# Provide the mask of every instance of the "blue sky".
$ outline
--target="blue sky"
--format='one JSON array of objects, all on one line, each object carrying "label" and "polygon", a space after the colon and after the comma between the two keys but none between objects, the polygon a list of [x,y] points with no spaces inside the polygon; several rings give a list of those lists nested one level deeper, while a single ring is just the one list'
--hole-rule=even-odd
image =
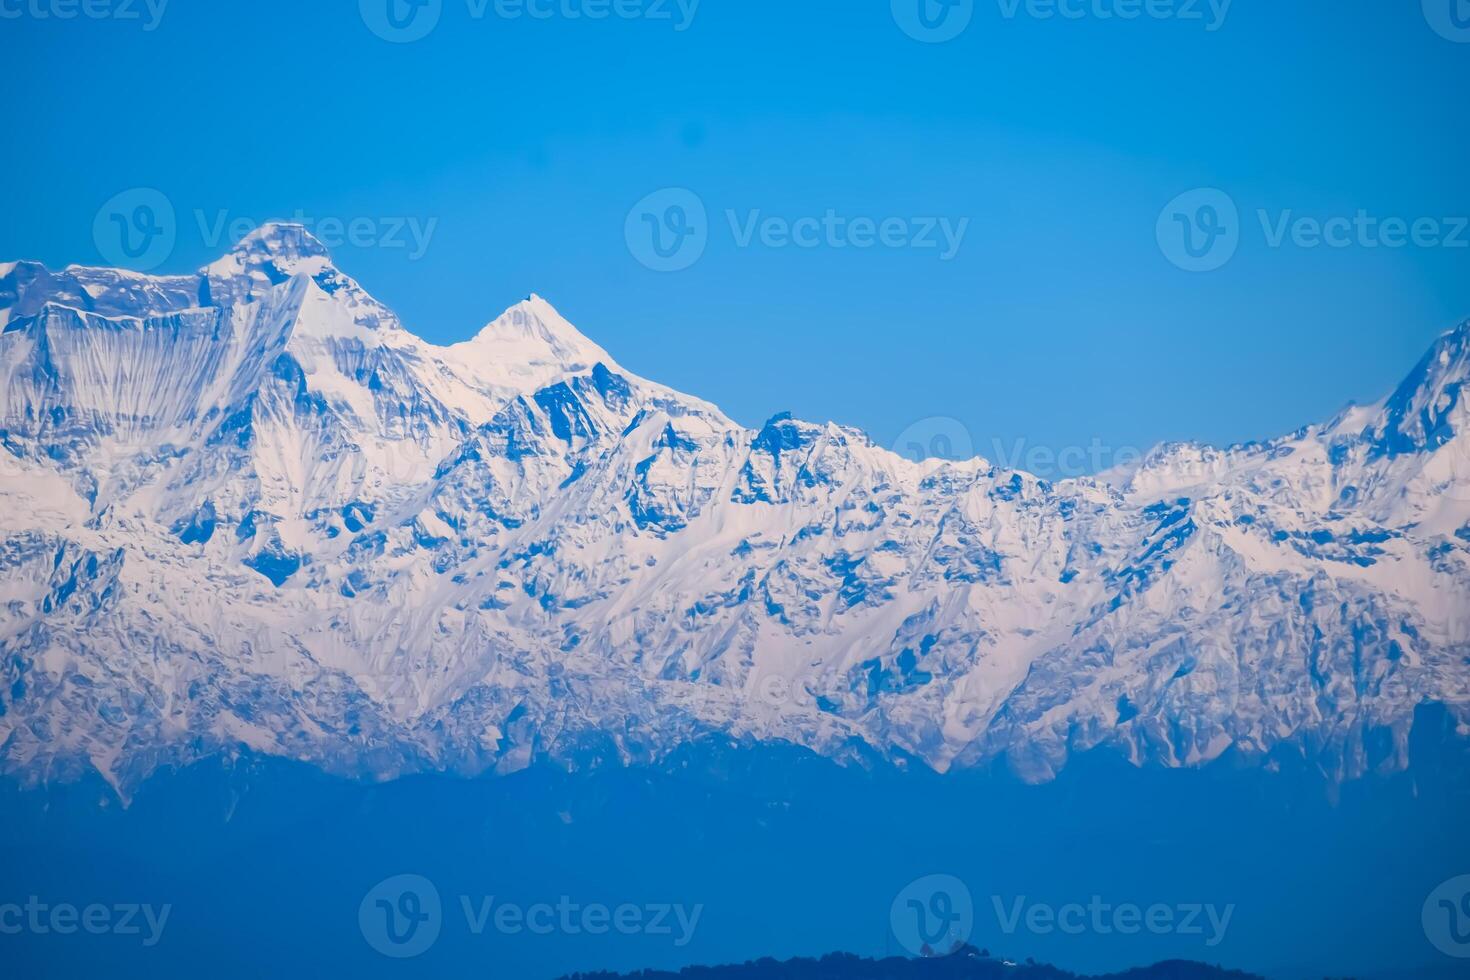
[{"label": "blue sky", "polygon": [[[1048,16],[1044,0],[973,0],[965,30],[942,44],[913,39],[910,0],[701,0],[618,0],[627,16],[587,17],[600,0],[515,1],[439,0],[438,22],[422,40],[392,44],[369,29],[386,1],[170,0],[155,23],[145,0],[91,0],[95,11],[140,15],[59,19],[70,0],[0,0],[0,38],[15,136],[6,155],[0,258],[103,262],[93,228],[100,207],[130,188],[157,188],[175,211],[176,240],[157,271],[190,271],[226,248],[218,223],[293,216],[369,223],[364,243],[335,249],[339,262],[429,340],[460,340],[527,292],[542,293],[630,369],[711,400],[750,425],[780,410],[861,426],[886,443],[929,416],[958,419],[983,455],[1027,445],[1131,447],[1184,437],[1219,442],[1271,436],[1388,392],[1440,331],[1470,314],[1470,188],[1469,45],[1448,1],[1238,0],[1222,12],[1204,0],[1153,0],[1167,16],[1122,19],[1130,0],[1065,0],[1074,17]],[[664,188],[687,188],[705,211],[701,256],[685,269],[660,273],[640,263],[635,204]],[[1229,261],[1211,271],[1187,272],[1159,234],[1182,221],[1203,236],[1207,198],[1176,196],[1215,187],[1237,211]],[[382,243],[399,218],[432,228],[421,254]],[[842,228],[791,246],[771,217],[813,231],[830,213]],[[962,233],[956,249],[916,247],[941,220]],[[1384,219],[1418,223],[1419,243],[1385,244]],[[1318,243],[1301,220],[1337,223],[1341,248]],[[862,219],[888,227],[890,243],[860,247]]]}]

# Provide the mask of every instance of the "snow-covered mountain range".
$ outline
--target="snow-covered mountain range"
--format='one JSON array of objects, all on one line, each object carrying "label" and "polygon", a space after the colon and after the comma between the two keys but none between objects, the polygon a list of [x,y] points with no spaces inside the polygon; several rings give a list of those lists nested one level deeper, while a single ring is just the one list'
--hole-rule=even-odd
[{"label": "snow-covered mountain range", "polygon": [[541,757],[574,764],[653,761],[701,734],[795,742],[838,758],[872,752],[946,769],[1004,757],[1027,778],[1046,779],[1075,751],[1110,745],[1140,764],[1200,765],[1229,751],[1261,761],[1296,753],[1342,778],[1407,764],[1407,734],[1417,705],[1440,702],[1470,735],[1470,323],[1445,335],[1387,400],[1269,442],[1225,448],[1162,446],[1131,471],[1053,483],[985,462],[907,461],[852,429],[780,416],[751,431],[708,404],[630,374],[535,295],[505,312],[470,341],[442,348],[420,340],[345,274],[300,226],[272,224],[194,276],[152,277],[111,269],[0,264],[0,771],[31,781],[72,778],[94,768],[125,793],[155,769],[245,748],[371,779],[424,770],[513,771]]}]

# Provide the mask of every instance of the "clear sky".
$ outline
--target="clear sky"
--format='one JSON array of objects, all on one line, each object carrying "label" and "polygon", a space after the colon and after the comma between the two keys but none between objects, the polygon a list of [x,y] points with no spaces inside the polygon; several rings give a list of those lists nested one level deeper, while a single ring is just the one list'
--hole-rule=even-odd
[{"label": "clear sky", "polygon": [[[175,212],[174,241],[156,270],[190,271],[226,248],[219,221],[357,219],[359,243],[335,248],[339,263],[431,341],[461,340],[525,293],[540,292],[630,369],[714,401],[750,425],[780,410],[860,426],[885,443],[927,416],[957,418],[985,456],[1002,446],[1139,446],[1182,437],[1220,442],[1271,436],[1387,393],[1439,332],[1470,315],[1470,201],[1470,19],[1460,0],[1262,0],[1072,0],[1006,0],[962,0],[954,10],[916,0],[706,0],[462,0],[432,0],[415,21],[405,0],[191,0],[100,0],[59,0],[0,0],[0,42],[12,137],[5,153],[0,258],[35,258],[54,266],[107,261],[105,203],[131,188],[157,188]],[[698,260],[659,259],[647,236],[692,229]],[[687,189],[703,213],[668,210],[689,196],[644,198],[669,187]],[[1300,220],[1339,221],[1329,247]],[[1419,240],[1394,244],[1391,217],[1417,227]],[[399,219],[432,230],[421,253]],[[771,217],[789,222],[807,247],[791,245]]]}]

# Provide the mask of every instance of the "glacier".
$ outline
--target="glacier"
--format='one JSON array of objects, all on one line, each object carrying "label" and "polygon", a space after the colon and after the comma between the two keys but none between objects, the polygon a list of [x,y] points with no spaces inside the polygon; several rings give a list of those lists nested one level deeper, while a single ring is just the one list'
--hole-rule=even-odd
[{"label": "glacier", "polygon": [[880,759],[942,771],[1000,762],[1030,781],[1052,779],[1076,752],[1109,748],[1140,766],[1199,767],[1228,755],[1264,767],[1298,756],[1337,779],[1405,769],[1416,708],[1441,704],[1463,737],[1470,729],[1470,321],[1443,335],[1391,396],[1274,440],[1228,447],[1162,445],[1128,469],[1054,482],[985,461],[906,460],[851,428],[778,416],[751,430],[712,405],[634,375],[533,294],[461,344],[425,343],[340,269],[302,226],[269,223],[193,276],[150,276],[114,269],[0,263],[0,772],[30,784],[101,775],[124,797],[157,769],[246,752],[304,762],[334,774],[380,781],[415,772],[508,773],[542,760],[578,767],[660,761],[696,738],[791,744],[841,760]]}]

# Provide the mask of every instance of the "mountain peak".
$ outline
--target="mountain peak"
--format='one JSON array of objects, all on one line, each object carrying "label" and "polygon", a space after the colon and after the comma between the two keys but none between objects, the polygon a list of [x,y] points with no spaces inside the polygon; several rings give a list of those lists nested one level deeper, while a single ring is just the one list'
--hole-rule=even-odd
[{"label": "mountain peak", "polygon": [[533,292],[485,326],[472,340],[455,346],[460,352],[500,363],[517,363],[531,365],[555,365],[567,370],[586,370],[600,362],[615,368],[616,364],[606,351],[583,334],[560,314],[548,301]]},{"label": "mountain peak", "polygon": [[276,284],[283,282],[299,274],[316,275],[332,267],[331,257],[326,247],[302,224],[274,221],[263,224],[243,237],[226,255],[203,269],[202,273],[212,279],[233,280],[242,278]]},{"label": "mountain peak", "polygon": [[266,255],[282,259],[321,258],[331,259],[328,250],[303,224],[293,222],[271,221],[263,224],[243,237],[232,250],[233,254],[258,256]]},{"label": "mountain peak", "polygon": [[1470,380],[1470,321],[1466,321],[1439,337],[1421,361],[1385,403],[1380,423],[1371,434],[1380,455],[1394,456],[1436,449],[1448,442],[1461,430],[1465,408],[1463,391]]}]

